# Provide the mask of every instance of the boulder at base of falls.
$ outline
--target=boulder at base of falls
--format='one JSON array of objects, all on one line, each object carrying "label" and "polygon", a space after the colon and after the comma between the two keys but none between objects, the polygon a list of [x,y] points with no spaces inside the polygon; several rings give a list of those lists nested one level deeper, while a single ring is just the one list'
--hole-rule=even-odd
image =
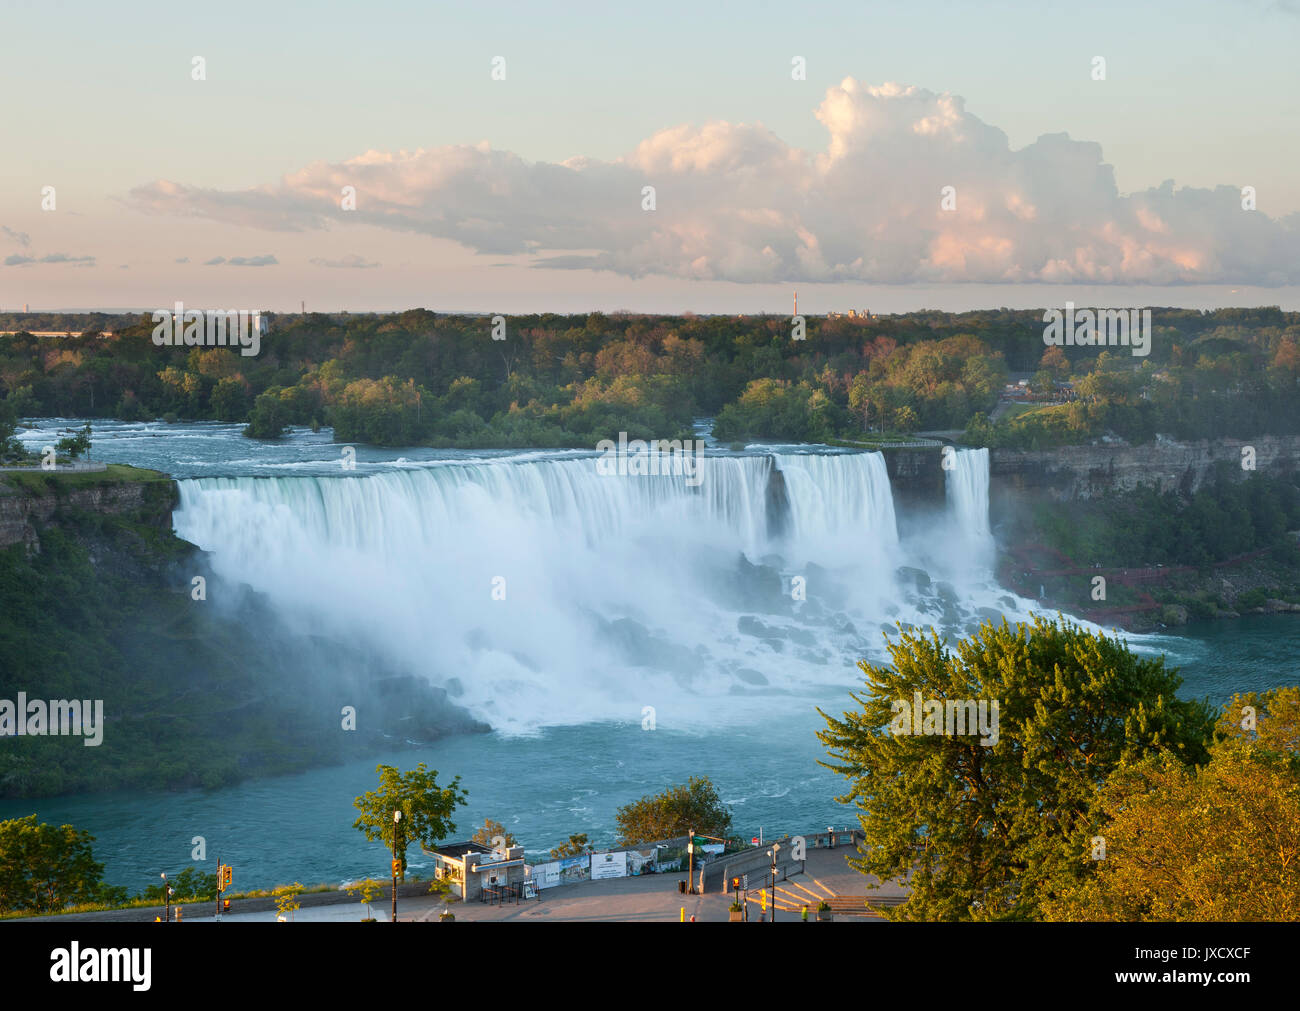
[{"label": "boulder at base of falls", "polygon": [[926,572],[918,568],[907,566],[900,566],[895,571],[895,576],[900,586],[914,588],[919,591],[927,591],[931,584],[931,579]]}]

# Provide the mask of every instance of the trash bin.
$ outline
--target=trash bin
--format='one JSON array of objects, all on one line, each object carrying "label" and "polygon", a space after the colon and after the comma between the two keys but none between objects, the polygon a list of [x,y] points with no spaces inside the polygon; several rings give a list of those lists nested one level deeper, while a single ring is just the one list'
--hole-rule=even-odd
[{"label": "trash bin", "polygon": [[679,894],[686,894],[686,890],[687,882],[683,879],[684,880],[679,880],[678,885]]}]

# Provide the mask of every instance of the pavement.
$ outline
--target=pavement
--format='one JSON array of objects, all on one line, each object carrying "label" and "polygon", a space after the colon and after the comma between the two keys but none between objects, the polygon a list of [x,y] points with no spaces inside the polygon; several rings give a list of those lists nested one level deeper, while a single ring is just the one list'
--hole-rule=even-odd
[{"label": "pavement", "polygon": [[[459,922],[674,922],[694,916],[697,922],[728,922],[731,894],[682,895],[677,891],[681,874],[668,873],[562,885],[542,890],[541,898],[504,904],[453,902],[447,906]],[[807,903],[812,921],[820,897],[901,898],[906,891],[895,885],[867,892],[868,879],[848,866],[845,860],[856,852],[851,846],[834,849],[810,849],[803,871],[777,883],[777,922],[800,922],[802,904]],[[362,904],[353,901],[300,909],[293,914],[293,922],[357,922],[366,915]],[[439,896],[399,897],[398,921],[436,922],[445,905]],[[273,911],[227,914],[221,922],[274,922],[278,915]],[[392,895],[386,895],[371,905],[371,914],[381,922],[389,922]],[[748,892],[749,922],[758,922],[762,909],[757,891]],[[835,922],[884,922],[878,917],[834,914]],[[768,901],[766,912],[769,923],[772,913]],[[192,922],[216,922],[210,917]]]}]

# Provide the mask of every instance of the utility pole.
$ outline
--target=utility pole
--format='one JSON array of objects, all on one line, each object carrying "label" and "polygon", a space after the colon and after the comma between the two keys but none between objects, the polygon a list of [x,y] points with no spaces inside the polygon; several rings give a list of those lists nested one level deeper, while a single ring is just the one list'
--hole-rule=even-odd
[{"label": "utility pole", "polygon": [[772,917],[773,924],[776,920],[775,914],[776,910],[775,901],[775,886],[777,870],[777,852],[780,848],[779,843],[774,843],[772,853],[771,903]]},{"label": "utility pole", "polygon": [[171,890],[166,881],[166,873],[162,872],[161,876],[163,884],[163,888],[165,904],[165,915],[164,922],[170,922],[170,898]]},{"label": "utility pole", "polygon": [[398,853],[398,838],[399,826],[402,815],[401,810],[394,810],[394,829],[392,875],[392,903],[391,922],[397,922],[397,899],[399,862]]},{"label": "utility pole", "polygon": [[688,839],[688,894],[695,894],[693,870],[694,832],[692,828],[688,830],[689,834]]}]

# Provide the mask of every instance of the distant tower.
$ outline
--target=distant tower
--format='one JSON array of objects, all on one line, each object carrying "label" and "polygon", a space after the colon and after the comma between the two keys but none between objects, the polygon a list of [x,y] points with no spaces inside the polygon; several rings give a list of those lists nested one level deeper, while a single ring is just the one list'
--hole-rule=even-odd
[{"label": "distant tower", "polygon": [[798,317],[798,312],[797,289],[794,293],[793,310],[793,315]]},{"label": "distant tower", "polygon": [[24,310],[23,308],[24,313],[25,313],[29,312],[29,308],[28,303],[24,303]]},{"label": "distant tower", "polygon": [[301,314],[305,315],[305,300],[302,300],[300,304],[301,306]]}]

